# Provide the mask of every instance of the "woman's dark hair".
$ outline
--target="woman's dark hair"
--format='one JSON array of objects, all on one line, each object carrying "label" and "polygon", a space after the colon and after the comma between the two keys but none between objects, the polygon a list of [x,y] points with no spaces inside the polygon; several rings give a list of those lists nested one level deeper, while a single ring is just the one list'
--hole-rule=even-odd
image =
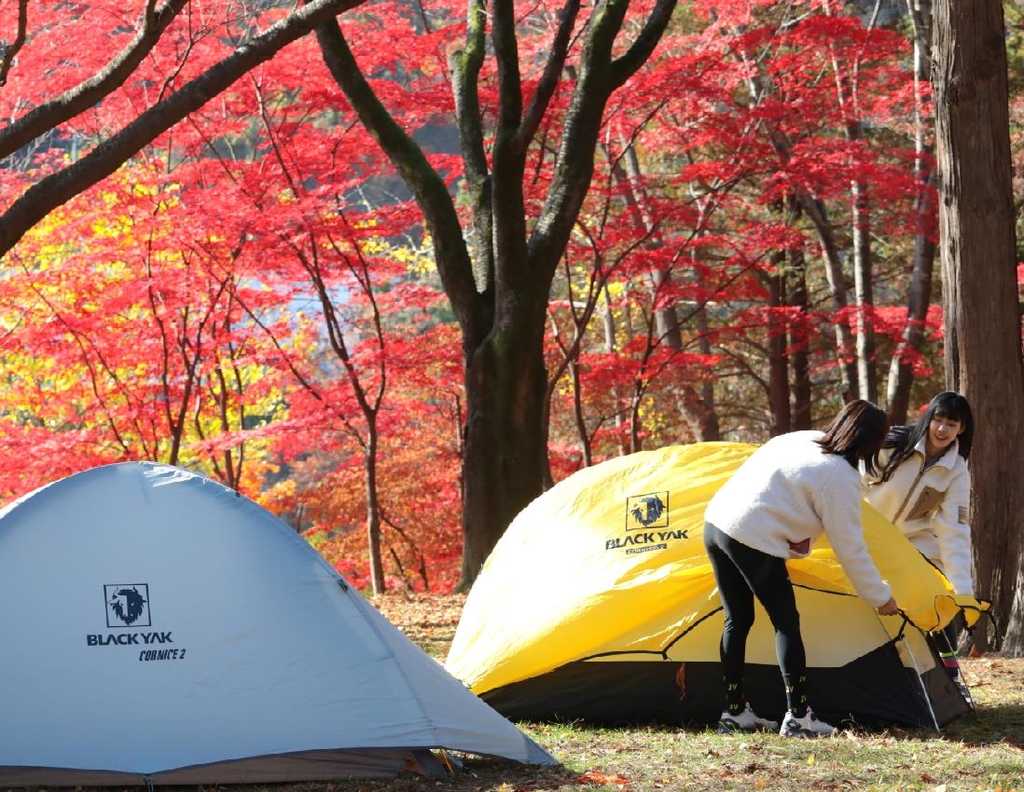
[{"label": "woman's dark hair", "polygon": [[887,462],[881,476],[882,481],[888,481],[900,464],[913,455],[916,446],[928,433],[931,421],[936,417],[957,421],[961,424],[961,432],[957,439],[958,452],[965,460],[969,457],[973,440],[974,425],[972,409],[966,398],[954,391],[945,391],[933,397],[925,410],[913,425],[892,427],[882,447],[894,449]]},{"label": "woman's dark hair", "polygon": [[886,413],[880,408],[870,402],[858,399],[848,403],[840,412],[824,429],[824,436],[817,441],[824,453],[843,456],[855,469],[860,461],[864,462],[868,473],[874,474],[878,464],[877,455],[888,432],[889,422]]}]

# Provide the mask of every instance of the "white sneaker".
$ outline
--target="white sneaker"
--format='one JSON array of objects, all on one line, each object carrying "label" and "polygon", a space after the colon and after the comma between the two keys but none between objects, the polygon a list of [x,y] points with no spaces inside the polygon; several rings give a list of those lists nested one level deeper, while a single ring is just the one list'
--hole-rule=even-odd
[{"label": "white sneaker", "polygon": [[748,704],[740,714],[732,714],[727,711],[723,711],[718,724],[718,732],[723,733],[739,731],[744,731],[775,730],[778,726],[778,722],[762,718],[756,715]]},{"label": "white sneaker", "polygon": [[836,728],[818,719],[809,707],[805,716],[798,718],[788,711],[786,713],[779,734],[784,737],[813,738],[832,735],[836,732]]}]

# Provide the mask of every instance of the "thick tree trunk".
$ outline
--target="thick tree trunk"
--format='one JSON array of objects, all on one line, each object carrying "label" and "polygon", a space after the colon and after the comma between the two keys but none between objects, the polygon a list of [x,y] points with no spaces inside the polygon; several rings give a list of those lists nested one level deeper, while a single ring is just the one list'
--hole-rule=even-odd
[{"label": "thick tree trunk", "polygon": [[[700,386],[699,390],[695,389],[696,401],[687,404],[687,411],[691,427],[694,432],[695,442],[716,442],[722,439],[715,398],[714,385],[710,377],[705,377]],[[709,358],[712,353],[710,338],[711,337],[706,308],[702,305],[697,308],[695,316],[698,330],[698,348],[701,353]]]},{"label": "thick tree trunk", "polygon": [[[517,513],[542,492],[546,467],[544,335],[547,298],[556,267],[566,248],[590,184],[601,123],[608,98],[646,62],[670,21],[677,0],[657,0],[625,49],[615,43],[629,11],[629,0],[607,0],[588,19],[576,81],[565,114],[548,192],[538,213],[528,218],[524,190],[527,154],[565,73],[581,4],[576,0],[565,0],[539,82],[530,85],[525,105],[517,41],[518,17],[513,2],[470,0],[464,46],[450,55],[457,120],[473,218],[471,229],[464,229],[444,178],[432,168],[424,152],[375,95],[335,21],[316,29],[324,60],[357,115],[395,165],[423,213],[430,234],[439,275],[462,331],[468,409],[463,460],[463,563],[459,589],[466,590],[474,583],[481,565]],[[476,83],[488,54],[494,58],[499,91],[497,105],[482,112]],[[485,133],[485,119],[494,123]]]},{"label": "thick tree trunk", "polygon": [[945,290],[947,384],[963,392],[973,405],[977,427],[970,462],[974,492],[972,518],[977,591],[992,601],[996,622],[1006,632],[994,640],[1007,652],[1019,656],[1024,648],[1024,603],[1021,558],[1021,524],[1024,507],[1024,375],[1015,271],[1015,222],[1008,129],[1008,87],[1003,15],[1001,0],[938,0],[935,4],[934,80],[936,103],[938,165],[940,193],[940,247]]},{"label": "thick tree trunk", "polygon": [[543,473],[547,453],[546,438],[540,426],[546,396],[547,378],[538,337],[516,338],[509,333],[494,332],[478,348],[468,365],[466,383],[469,412],[466,428],[463,471],[464,481],[462,582],[469,583],[475,580],[481,566],[516,514],[543,490]]}]

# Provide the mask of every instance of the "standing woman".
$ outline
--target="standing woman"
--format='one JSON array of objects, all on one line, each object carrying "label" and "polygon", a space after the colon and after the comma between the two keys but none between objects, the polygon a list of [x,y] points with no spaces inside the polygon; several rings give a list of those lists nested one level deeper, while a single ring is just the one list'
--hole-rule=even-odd
[{"label": "standing woman", "polygon": [[971,480],[966,461],[970,453],[974,430],[972,411],[969,402],[959,393],[948,391],[936,395],[914,425],[894,427],[885,442],[880,456],[881,474],[865,471],[866,496],[872,505],[904,534],[918,550],[944,574],[958,594],[973,594],[971,534],[969,519]]},{"label": "standing woman", "polygon": [[760,601],[776,630],[776,650],[786,692],[787,708],[779,734],[785,737],[815,737],[832,734],[836,729],[815,717],[806,698],[806,658],[794,592],[785,559],[808,556],[813,541],[824,532],[856,592],[883,616],[898,612],[888,584],[883,580],[866,547],[862,527],[860,464],[871,471],[888,428],[886,413],[868,401],[856,400],[848,404],[823,431],[797,431],[774,437],[754,452],[712,498],[705,512],[704,541],[721,598],[725,620],[720,649],[726,692],[726,706],[719,721],[719,730],[775,729],[777,723],[757,716],[745,701],[743,687],[747,637],[755,619],[754,597]]}]

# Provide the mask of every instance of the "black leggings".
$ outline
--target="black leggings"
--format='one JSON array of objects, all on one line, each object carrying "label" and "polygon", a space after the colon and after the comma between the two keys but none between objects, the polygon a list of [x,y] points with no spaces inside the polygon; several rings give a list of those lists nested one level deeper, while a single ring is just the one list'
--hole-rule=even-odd
[{"label": "black leggings", "polygon": [[710,523],[704,523],[704,541],[719,591],[724,613],[724,627],[720,648],[720,654],[727,691],[727,705],[733,710],[743,702],[742,686],[747,637],[755,619],[754,596],[760,601],[775,628],[777,656],[786,689],[787,707],[799,717],[806,713],[806,659],[793,587],[784,560],[764,553],[743,544],[727,535]]}]

